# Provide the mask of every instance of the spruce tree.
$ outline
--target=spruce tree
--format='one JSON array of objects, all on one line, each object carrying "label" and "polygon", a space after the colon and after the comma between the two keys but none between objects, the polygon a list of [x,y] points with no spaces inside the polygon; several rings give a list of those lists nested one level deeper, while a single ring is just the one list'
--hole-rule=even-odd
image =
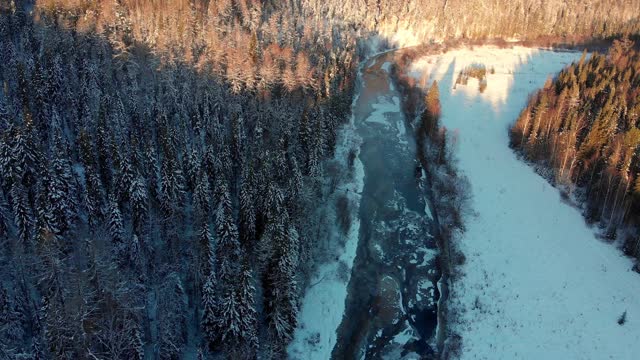
[{"label": "spruce tree", "polygon": [[215,328],[220,338],[220,342],[226,350],[230,350],[237,345],[242,329],[242,322],[238,293],[232,284],[228,284],[228,286],[221,288],[221,293],[220,293],[215,314]]},{"label": "spruce tree", "polygon": [[118,198],[120,202],[126,202],[130,200],[130,196],[133,182],[136,178],[136,176],[128,156],[124,156],[120,163],[120,167],[118,173],[118,177],[116,185],[116,190],[118,194]]},{"label": "spruce tree", "polygon": [[146,181],[139,175],[133,179],[130,185],[129,194],[132,213],[133,227],[135,232],[141,236],[143,233],[143,228],[146,222],[148,211],[148,196],[146,186]]},{"label": "spruce tree", "polygon": [[0,239],[8,237],[9,233],[10,216],[10,212],[8,204],[6,202],[2,193],[0,193]]},{"label": "spruce tree", "polygon": [[122,216],[118,204],[116,200],[112,198],[109,202],[107,211],[108,219],[108,228],[111,239],[112,245],[117,258],[119,257],[124,249],[124,241],[125,231]]},{"label": "spruce tree", "polygon": [[130,324],[131,350],[129,359],[134,360],[144,360],[145,358],[144,343],[142,337],[142,333],[139,326],[137,322],[131,319]]},{"label": "spruce tree", "polygon": [[212,234],[209,229],[209,224],[203,221],[198,236],[198,269],[195,270],[198,272],[198,279],[202,279],[197,285],[202,287],[204,283],[208,278],[209,274],[212,272],[215,265],[215,257]]},{"label": "spruce tree", "polygon": [[34,222],[34,218],[29,204],[28,204],[26,191],[22,185],[16,181],[13,185],[10,193],[15,223],[17,227],[19,238],[23,245],[28,246],[32,241],[32,236],[34,236],[31,229]]},{"label": "spruce tree", "polygon": [[86,166],[85,172],[84,202],[89,226],[91,231],[102,221],[104,214],[104,195],[101,182],[95,169],[91,166]]},{"label": "spruce tree", "polygon": [[200,172],[200,165],[198,159],[199,155],[195,149],[188,152],[185,163],[184,162],[185,168],[184,174],[185,174],[187,188],[191,191],[194,191],[198,180],[198,175]]},{"label": "spruce tree", "polygon": [[240,245],[238,237],[238,232],[233,217],[230,195],[228,189],[224,183],[219,183],[221,195],[216,216],[216,233],[218,241],[216,247],[216,271],[218,279],[222,282],[223,286],[230,284],[238,273],[238,261],[240,253]]},{"label": "spruce tree", "polygon": [[251,180],[244,177],[240,184],[239,205],[241,238],[245,246],[250,247],[250,244],[255,241],[256,229],[256,211],[254,203],[255,199],[253,193],[253,188],[254,184],[249,181]]},{"label": "spruce tree", "polygon": [[248,265],[244,264],[241,271],[237,286],[239,306],[238,311],[241,319],[240,336],[240,351],[246,359],[254,359],[258,347],[258,337],[257,333],[258,325],[256,306],[254,298],[255,294],[254,280],[252,272]]},{"label": "spruce tree", "polygon": [[204,335],[207,341],[210,345],[214,343],[219,339],[219,335],[217,327],[217,320],[216,313],[217,309],[216,292],[216,280],[212,271],[208,276],[203,286],[202,293],[202,300],[203,314],[201,322]]},{"label": "spruce tree", "polygon": [[207,221],[209,218],[211,210],[211,191],[209,183],[209,179],[206,172],[202,172],[197,181],[194,192],[194,209],[196,217],[200,221]]},{"label": "spruce tree", "polygon": [[52,162],[52,168],[51,181],[49,184],[48,196],[54,220],[54,227],[61,233],[66,232],[71,226],[76,217],[77,209],[77,204],[75,200],[75,182],[69,162],[59,157]]}]

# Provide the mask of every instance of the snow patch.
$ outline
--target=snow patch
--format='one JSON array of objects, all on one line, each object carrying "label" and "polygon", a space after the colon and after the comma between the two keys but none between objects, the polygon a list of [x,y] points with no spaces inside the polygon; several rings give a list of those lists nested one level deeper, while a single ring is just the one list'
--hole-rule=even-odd
[{"label": "snow patch", "polygon": [[366,122],[371,123],[375,123],[387,126],[392,126],[389,122],[386,114],[391,113],[397,113],[400,111],[399,102],[399,98],[394,95],[391,99],[382,96],[377,99],[377,102],[371,104],[374,111],[365,120]]},{"label": "snow patch", "polygon": [[[491,103],[495,111],[507,102],[513,84],[514,76],[516,72],[527,77],[521,81],[533,81],[541,76],[545,78],[549,73],[544,70],[527,66],[530,59],[541,51],[540,49],[517,46],[510,49],[503,49],[493,46],[482,46],[484,47],[467,48],[451,51],[438,55],[425,56],[414,63],[410,69],[410,75],[423,82],[436,80],[440,83],[447,83],[447,88],[440,87],[441,94],[448,91],[452,93],[459,91],[465,94],[461,96],[471,97],[480,96],[482,100]],[[478,90],[478,79],[470,78],[467,85],[455,84],[460,71],[469,66],[481,64],[487,68],[486,78],[488,86],[481,94]],[[460,105],[466,105],[465,101]]]}]

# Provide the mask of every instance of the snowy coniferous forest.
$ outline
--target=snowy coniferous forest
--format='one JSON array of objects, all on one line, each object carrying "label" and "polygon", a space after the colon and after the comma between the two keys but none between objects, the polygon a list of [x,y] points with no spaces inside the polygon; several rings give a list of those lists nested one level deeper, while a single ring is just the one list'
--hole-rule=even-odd
[{"label": "snowy coniferous forest", "polygon": [[[0,217],[2,291],[0,301],[3,322],[0,331],[0,358],[72,358],[129,359],[144,358],[147,351],[166,359],[178,358],[189,352],[205,355],[209,349],[226,352],[234,358],[254,358],[258,348],[278,359],[295,328],[300,274],[312,266],[318,230],[317,207],[330,189],[324,181],[322,161],[333,155],[337,128],[348,115],[354,74],[353,41],[337,33],[307,30],[302,37],[292,31],[262,30],[261,16],[245,18],[233,8],[223,8],[217,16],[205,20],[195,7],[181,9],[194,28],[184,28],[183,42],[171,42],[171,49],[158,50],[139,40],[131,9],[115,2],[111,2],[112,23],[93,24],[89,9],[41,6],[31,16],[17,5],[3,8],[0,23],[1,70],[0,121],[1,182]],[[203,44],[201,32],[203,26],[218,28],[232,43]],[[275,18],[284,17],[284,9],[263,10]],[[175,18],[157,19],[172,28]],[[102,26],[100,36],[91,27]]]},{"label": "snowy coniferous forest", "polygon": [[[367,55],[369,39],[377,35],[392,45],[403,43],[390,35],[417,26],[420,42],[444,38],[533,37],[568,33],[598,38],[638,30],[638,21],[627,15],[638,9],[638,3],[621,1],[605,8],[601,1],[594,7],[547,6],[529,16],[537,1],[523,1],[493,22],[479,23],[484,17],[475,17],[466,29],[454,28],[443,19],[459,19],[480,6],[480,2],[445,1],[426,4],[416,1],[360,1],[186,0],[166,1],[144,0],[0,0],[0,279],[0,359],[136,359],[283,358],[297,324],[298,308],[312,269],[332,254],[331,245],[321,242],[328,226],[326,211],[348,212],[348,206],[328,204],[338,178],[346,172],[328,165],[335,152],[339,127],[349,119],[359,61]],[[554,27],[539,27],[542,18],[550,14],[557,18]],[[434,7],[443,9],[424,22],[421,17]],[[510,29],[516,18],[524,25]]]}]

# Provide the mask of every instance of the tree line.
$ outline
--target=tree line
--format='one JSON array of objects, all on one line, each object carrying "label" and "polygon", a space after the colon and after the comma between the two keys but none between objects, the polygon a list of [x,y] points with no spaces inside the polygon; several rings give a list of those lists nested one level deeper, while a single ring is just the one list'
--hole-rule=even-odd
[{"label": "tree line", "polygon": [[607,54],[593,53],[588,60],[585,52],[579,62],[572,64],[560,72],[555,79],[549,79],[543,89],[534,94],[511,129],[511,146],[528,160],[539,165],[539,169],[555,184],[565,188],[567,194],[584,205],[584,215],[589,222],[598,224],[605,236],[611,239],[621,236],[625,251],[635,257],[640,256],[640,237],[638,233],[640,206],[640,159],[638,152],[640,140],[640,54],[630,39],[622,39],[614,42]]},{"label": "tree line", "polygon": [[562,42],[564,38],[605,38],[622,34],[637,34],[640,29],[640,19],[636,16],[640,11],[640,3],[632,1],[618,0],[591,0],[587,1],[571,0],[498,0],[488,2],[484,0],[436,0],[432,1],[414,0],[358,0],[338,1],[308,0],[309,6],[315,13],[326,14],[326,18],[348,23],[357,28],[362,28],[379,35],[384,40],[406,44],[428,43],[435,40],[511,38],[522,40],[550,36]]}]

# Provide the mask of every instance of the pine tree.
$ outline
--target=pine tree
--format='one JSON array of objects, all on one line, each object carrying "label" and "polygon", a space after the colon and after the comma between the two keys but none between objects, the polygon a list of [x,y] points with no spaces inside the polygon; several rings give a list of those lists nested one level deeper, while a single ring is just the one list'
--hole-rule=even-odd
[{"label": "pine tree", "polygon": [[297,324],[297,286],[295,278],[295,266],[292,255],[279,254],[268,273],[269,277],[267,300],[266,308],[267,314],[267,322],[274,338],[275,343],[280,345],[283,348],[292,339],[293,333]]},{"label": "pine tree", "polygon": [[75,200],[75,188],[73,185],[75,182],[69,162],[59,157],[52,162],[52,168],[51,181],[49,184],[48,198],[50,203],[50,210],[54,219],[54,227],[61,233],[66,232],[71,226],[76,217],[77,209],[77,204]]},{"label": "pine tree", "polygon": [[434,139],[436,134],[439,127],[439,120],[441,108],[439,97],[439,89],[438,84],[436,80],[434,80],[431,85],[425,97],[425,104],[426,108],[422,116],[422,126],[427,135]]},{"label": "pine tree", "polygon": [[148,179],[149,183],[149,194],[150,198],[156,201],[160,202],[160,194],[158,190],[159,184],[160,184],[159,177],[161,173],[160,166],[158,165],[158,161],[156,152],[153,146],[148,146],[144,153],[144,166],[142,166],[144,176]]},{"label": "pine tree", "polygon": [[16,181],[13,185],[10,193],[15,223],[17,227],[19,238],[23,245],[28,245],[31,243],[33,234],[31,230],[34,220],[32,212],[27,200],[27,195],[23,186]]},{"label": "pine tree", "polygon": [[273,169],[276,173],[277,179],[281,182],[288,178],[289,174],[289,169],[287,165],[287,140],[283,137],[281,137],[278,142],[279,150],[275,154],[273,161],[274,162]]},{"label": "pine tree", "polygon": [[314,130],[314,134],[311,151],[315,158],[314,161],[314,167],[310,170],[312,170],[311,176],[320,176],[320,166],[319,162],[328,152],[328,140],[330,136],[327,132],[327,127],[325,126],[323,117],[320,112],[314,115],[314,124],[313,122]]},{"label": "pine tree", "polygon": [[124,156],[120,163],[120,167],[118,173],[118,177],[116,185],[116,189],[118,196],[119,202],[125,202],[129,201],[133,182],[136,178],[136,176],[128,156]]},{"label": "pine tree", "polygon": [[15,181],[21,181],[23,185],[28,188],[36,184],[36,175],[38,171],[38,165],[40,156],[34,144],[32,133],[27,129],[21,129],[14,134],[12,154],[13,162],[16,170],[15,173],[19,176]]},{"label": "pine tree", "polygon": [[213,247],[213,240],[212,235],[209,229],[209,223],[204,222],[201,227],[198,238],[199,239],[198,250],[198,278],[202,279],[197,285],[202,286],[204,281],[206,281],[209,275],[213,270],[215,263],[215,255]]},{"label": "pine tree", "polygon": [[45,298],[43,310],[44,316],[44,335],[50,353],[56,358],[68,358],[73,356],[74,342],[72,332],[68,322],[68,318],[64,312],[62,300],[59,296]]},{"label": "pine tree", "polygon": [[300,144],[300,149],[303,155],[308,155],[311,142],[312,142],[312,134],[309,117],[308,111],[309,110],[305,108],[301,116],[300,122],[298,128],[298,141]]},{"label": "pine tree", "polygon": [[217,307],[216,294],[215,290],[216,286],[216,280],[214,274],[210,273],[202,289],[202,297],[203,315],[201,323],[205,337],[210,345],[219,339],[219,335],[217,327],[217,320],[216,315]]},{"label": "pine tree", "polygon": [[239,265],[241,252],[237,229],[233,220],[232,207],[229,192],[225,184],[221,182],[219,183],[220,195],[216,217],[216,231],[218,242],[216,249],[216,269],[218,281],[217,290],[219,297],[215,314],[215,331],[220,338],[220,342],[229,350],[237,348],[242,341],[241,337],[243,330],[243,315],[250,315],[249,310],[241,310],[241,300],[250,301],[251,299],[242,299],[239,291],[237,277],[242,273]]},{"label": "pine tree", "polygon": [[185,163],[185,169],[184,173],[185,175],[187,188],[193,192],[195,188],[198,180],[198,175],[200,172],[200,165],[198,159],[199,155],[195,149],[188,152]]},{"label": "pine tree", "polygon": [[160,199],[162,208],[167,219],[178,214],[184,193],[183,185],[184,181],[181,171],[178,169],[173,160],[166,159],[162,164]]},{"label": "pine tree", "polygon": [[110,144],[112,142],[106,122],[106,118],[110,102],[109,97],[104,96],[100,108],[98,123],[96,133],[96,147],[101,182],[107,191],[111,190],[112,186],[113,176],[112,164],[113,160],[109,153]]},{"label": "pine tree", "polygon": [[242,168],[242,155],[246,140],[245,141],[245,136],[244,121],[243,117],[238,115],[233,117],[236,119],[232,122],[232,126],[231,159],[233,163],[235,169]]},{"label": "pine tree", "polygon": [[108,225],[109,233],[111,237],[113,248],[117,258],[119,258],[121,253],[124,249],[124,241],[125,231],[122,216],[118,204],[116,200],[112,198],[109,202],[107,211],[108,217]]},{"label": "pine tree", "polygon": [[98,175],[92,166],[87,166],[85,169],[84,201],[89,225],[90,229],[94,229],[102,220],[104,215],[103,209],[104,205],[104,193]]},{"label": "pine tree", "polygon": [[18,178],[16,171],[17,170],[13,164],[14,160],[12,154],[12,147],[10,143],[11,139],[10,136],[13,132],[13,130],[10,126],[10,128],[6,130],[4,137],[0,136],[0,187],[6,189],[10,189],[11,185],[14,180]]},{"label": "pine tree", "polygon": [[131,182],[129,192],[132,214],[133,226],[135,233],[142,235],[148,212],[148,197],[146,187],[146,181],[139,175]]},{"label": "pine tree", "polygon": [[255,241],[256,229],[256,210],[254,204],[253,188],[254,184],[250,180],[245,178],[240,184],[239,203],[241,238],[246,247],[250,247],[250,244]]},{"label": "pine tree", "polygon": [[258,348],[258,338],[257,333],[258,323],[254,297],[255,291],[253,276],[250,268],[244,263],[238,283],[238,289],[239,313],[242,321],[240,329],[240,351],[244,358],[249,359],[253,359]]},{"label": "pine tree", "polygon": [[9,233],[10,216],[10,212],[9,207],[5,201],[4,197],[0,192],[0,239],[8,237]]},{"label": "pine tree", "polygon": [[134,360],[144,360],[145,358],[144,343],[142,338],[142,334],[139,326],[136,321],[131,320],[132,324],[130,326],[131,332],[130,337],[131,335],[131,354],[129,359]]},{"label": "pine tree", "polygon": [[295,158],[293,157],[291,167],[291,175],[289,179],[287,198],[287,208],[290,209],[290,214],[292,214],[292,217],[297,217],[301,215],[302,209],[305,199],[304,197],[305,195],[303,191],[304,187],[304,179],[301,171]]},{"label": "pine tree", "polygon": [[47,357],[44,350],[38,337],[35,337],[32,342],[31,349],[31,360],[43,360],[47,359]]},{"label": "pine tree", "polygon": [[53,203],[62,197],[60,194],[52,195],[51,192],[54,191],[52,183],[54,182],[52,172],[47,165],[47,167],[38,179],[38,183],[36,187],[35,213],[35,229],[37,232],[37,239],[40,244],[53,243],[58,243],[58,236],[61,232],[58,227],[58,219],[57,215],[54,211]]},{"label": "pine tree", "polygon": [[257,244],[256,253],[258,257],[258,267],[262,269],[266,266],[273,256],[278,243],[281,243],[286,236],[286,227],[285,225],[288,220],[288,215],[283,205],[284,199],[281,191],[275,184],[269,184],[265,203],[263,206],[265,215],[267,219],[265,229],[260,238]]},{"label": "pine tree", "polygon": [[237,228],[233,218],[230,196],[228,189],[222,181],[219,185],[221,195],[216,216],[216,233],[218,241],[216,248],[216,266],[217,276],[223,284],[231,283],[233,278],[238,274],[238,261],[240,253],[240,247]]},{"label": "pine tree", "polygon": [[194,193],[194,205],[196,217],[201,221],[207,221],[209,218],[211,210],[211,205],[210,201],[211,197],[211,191],[209,183],[209,179],[205,171],[198,178],[195,188]]},{"label": "pine tree", "polygon": [[215,315],[215,328],[220,338],[220,343],[228,350],[236,346],[239,340],[242,329],[242,319],[239,309],[240,307],[237,290],[230,284],[227,288],[222,288],[219,297]]}]

